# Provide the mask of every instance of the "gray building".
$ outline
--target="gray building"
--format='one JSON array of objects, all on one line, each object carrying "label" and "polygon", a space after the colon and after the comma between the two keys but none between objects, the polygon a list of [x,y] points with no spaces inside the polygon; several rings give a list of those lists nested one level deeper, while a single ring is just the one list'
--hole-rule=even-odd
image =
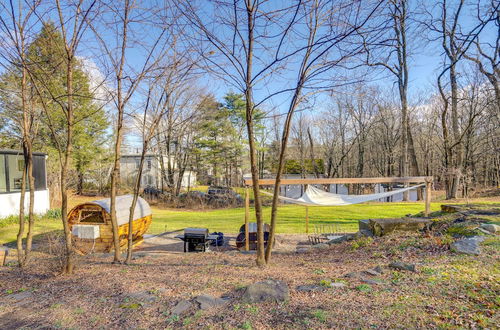
[{"label": "gray building", "polygon": [[[165,187],[162,185],[161,164],[159,156],[152,154],[146,154],[141,181],[141,188],[152,187],[152,188],[161,189]],[[141,155],[139,154],[125,154],[121,156],[120,163],[120,175],[123,183],[129,186],[133,185],[139,168]],[[197,183],[196,173],[191,171],[185,171],[182,180],[182,187],[194,187]],[[167,157],[163,157],[163,161],[166,166],[167,163]],[[171,161],[171,165],[176,169],[176,165]],[[178,173],[176,170],[176,181]]]}]

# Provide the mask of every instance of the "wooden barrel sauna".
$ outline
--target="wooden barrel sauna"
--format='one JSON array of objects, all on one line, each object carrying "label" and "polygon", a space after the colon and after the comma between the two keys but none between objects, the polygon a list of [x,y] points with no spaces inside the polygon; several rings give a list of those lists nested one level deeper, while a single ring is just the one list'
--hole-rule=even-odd
[{"label": "wooden barrel sauna", "polygon": [[[114,249],[110,210],[110,198],[83,203],[76,206],[68,213],[68,220],[74,242],[75,248],[82,253],[97,252],[108,252]],[[139,197],[135,209],[133,219],[133,242],[134,246],[139,245],[143,240],[143,236],[148,229],[152,221],[152,213],[149,205],[143,198]],[[120,241],[120,247],[124,248],[127,244],[128,234],[128,225],[131,203],[132,205],[133,195],[116,196],[116,213],[118,226],[118,233]]]}]

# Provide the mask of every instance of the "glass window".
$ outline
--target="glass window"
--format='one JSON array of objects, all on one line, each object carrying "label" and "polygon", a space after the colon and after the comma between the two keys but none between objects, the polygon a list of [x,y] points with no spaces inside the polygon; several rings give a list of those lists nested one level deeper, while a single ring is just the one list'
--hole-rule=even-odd
[{"label": "glass window", "polygon": [[103,216],[101,211],[97,210],[87,210],[83,209],[80,213],[80,218],[79,222],[82,223],[105,223]]},{"label": "glass window", "polygon": [[46,188],[46,177],[45,160],[45,156],[43,155],[34,155],[33,158],[33,174],[34,178],[35,190],[45,190]]},{"label": "glass window", "polygon": [[0,193],[5,192],[7,191],[6,180],[5,160],[5,156],[4,155],[0,155]]},{"label": "glass window", "polygon": [[22,186],[22,178],[24,167],[24,160],[22,155],[6,155],[8,160],[9,182],[10,191],[12,192],[16,191],[20,191]]}]

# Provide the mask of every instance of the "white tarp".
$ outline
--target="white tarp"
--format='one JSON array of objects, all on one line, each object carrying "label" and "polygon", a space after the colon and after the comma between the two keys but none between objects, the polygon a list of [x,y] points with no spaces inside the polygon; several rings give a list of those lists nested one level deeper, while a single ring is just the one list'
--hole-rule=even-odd
[{"label": "white tarp", "polygon": [[[133,195],[123,195],[116,197],[116,214],[118,225],[122,225],[128,223],[129,220],[130,210],[133,198]],[[134,212],[133,220],[136,220],[152,214],[149,204],[143,198],[139,197],[138,198]],[[110,208],[110,198],[107,198],[90,202],[90,203],[98,205],[102,207],[106,212],[111,213]]]},{"label": "white tarp", "polygon": [[[351,195],[337,194],[326,192],[317,188],[309,184],[305,192],[301,197],[297,199],[279,196],[279,199],[292,203],[309,206],[338,206],[356,204],[379,199],[384,198],[420,187],[425,186],[425,184],[418,185],[396,190],[380,193],[360,195]],[[265,194],[272,195],[271,193],[265,192]]]}]

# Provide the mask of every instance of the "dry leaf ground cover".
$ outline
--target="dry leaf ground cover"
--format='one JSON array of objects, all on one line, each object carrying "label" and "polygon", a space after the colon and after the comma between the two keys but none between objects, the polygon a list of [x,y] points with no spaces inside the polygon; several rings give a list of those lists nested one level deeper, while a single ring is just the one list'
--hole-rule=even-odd
[{"label": "dry leaf ground cover", "polygon": [[[54,261],[48,254],[38,252],[35,261],[27,271],[22,272],[15,267],[3,267],[0,271],[0,328],[65,328],[69,329],[110,328],[208,328],[222,329],[371,328],[497,327],[499,323],[500,289],[499,237],[490,236],[482,245],[483,253],[479,256],[455,255],[448,250],[448,242],[441,238],[418,235],[398,236],[373,239],[366,239],[334,245],[325,250],[315,249],[306,253],[289,252],[276,254],[271,265],[263,269],[254,266],[254,255],[246,255],[233,251],[183,254],[179,253],[163,253],[136,258],[133,265],[113,265],[109,256],[89,256],[80,258],[76,274],[72,276],[56,276],[53,271]],[[290,299],[283,303],[270,302],[250,305],[240,303],[239,299],[246,285],[269,278],[286,281],[290,289]],[[226,306],[204,311],[194,311],[182,316],[171,315],[170,311],[179,300],[194,297],[201,294],[230,297],[230,302]],[[349,273],[367,270],[396,260],[416,264],[417,273],[385,269],[379,277],[363,276],[380,284],[365,283],[358,277],[344,277]],[[322,292],[298,292],[297,285],[316,284],[327,286],[331,282],[341,282],[347,285],[342,288],[330,288]],[[8,298],[23,293],[27,297],[17,303]]]}]

